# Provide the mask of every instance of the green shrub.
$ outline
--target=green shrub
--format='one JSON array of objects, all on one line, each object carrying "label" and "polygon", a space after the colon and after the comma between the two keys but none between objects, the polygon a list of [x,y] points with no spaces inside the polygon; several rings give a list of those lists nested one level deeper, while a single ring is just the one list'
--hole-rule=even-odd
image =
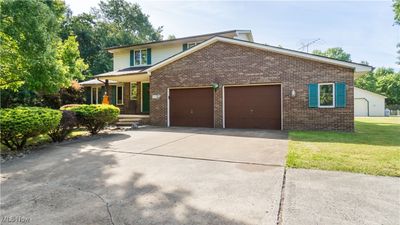
[{"label": "green shrub", "polygon": [[61,112],[57,110],[47,109],[49,108],[33,107],[19,107],[15,108],[0,109],[0,119],[1,135],[0,139],[2,144],[6,146],[12,150],[21,150],[25,145],[28,138],[36,136],[40,134],[44,134],[57,127],[60,122],[61,118]]},{"label": "green shrub", "polygon": [[79,123],[87,128],[91,134],[97,134],[101,130],[108,124],[116,121],[120,112],[119,108],[112,105],[98,104],[93,104],[91,105],[79,105],[81,106],[71,108],[70,110],[75,112]]},{"label": "green shrub", "polygon": [[75,113],[75,112],[67,110],[63,110],[65,111],[62,111],[62,116],[61,120],[59,124],[56,128],[50,130],[48,134],[51,138],[53,142],[62,142],[78,123]]},{"label": "green shrub", "polygon": [[81,104],[66,104],[68,105],[64,105],[60,107],[60,110],[70,110],[75,107],[81,106]]}]

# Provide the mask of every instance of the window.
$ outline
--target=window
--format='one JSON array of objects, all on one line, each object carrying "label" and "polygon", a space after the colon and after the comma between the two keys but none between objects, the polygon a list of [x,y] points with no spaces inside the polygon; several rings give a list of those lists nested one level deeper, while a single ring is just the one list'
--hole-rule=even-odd
[{"label": "window", "polygon": [[117,86],[116,89],[117,87],[116,94],[116,104],[119,105],[123,105],[123,86]]},{"label": "window", "polygon": [[323,108],[327,108],[334,107],[335,97],[335,90],[334,83],[321,83],[319,84],[318,85],[318,107]]},{"label": "window", "polygon": [[145,49],[141,49],[143,50],[135,50],[134,53],[134,64],[135,66],[142,65],[147,65],[147,50]]},{"label": "window", "polygon": [[187,43],[187,48],[189,49],[197,45],[199,43],[193,42],[189,42],[191,43]]},{"label": "window", "polygon": [[91,92],[91,104],[98,104],[98,92],[99,90],[98,89],[100,88],[96,87],[92,87]]},{"label": "window", "polygon": [[137,83],[135,82],[131,82],[131,89],[130,96],[130,100],[137,100]]}]

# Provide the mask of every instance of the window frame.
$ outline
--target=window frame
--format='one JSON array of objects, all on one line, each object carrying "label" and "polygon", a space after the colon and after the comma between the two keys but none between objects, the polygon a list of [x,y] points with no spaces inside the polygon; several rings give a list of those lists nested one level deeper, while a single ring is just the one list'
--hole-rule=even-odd
[{"label": "window frame", "polygon": [[[335,108],[335,83],[331,82],[327,83],[318,83],[318,108]],[[320,104],[320,87],[324,85],[332,85],[332,105],[327,106],[323,105]]]},{"label": "window frame", "polygon": [[[190,42],[186,43],[187,45],[187,49],[193,48],[194,47],[200,43],[197,42]],[[190,44],[195,44],[191,47],[189,47]]]},{"label": "window frame", "polygon": [[[124,105],[124,86],[122,85],[116,85],[116,105]],[[122,89],[121,93],[122,93],[121,99],[122,103],[119,103],[118,100],[119,95],[118,92],[118,88],[121,87]]]},{"label": "window frame", "polygon": [[[95,86],[92,86],[91,89],[91,104],[98,104],[99,92],[99,87]],[[95,91],[96,95],[95,101],[93,101],[93,89],[97,90]]]},{"label": "window frame", "polygon": [[[147,55],[148,57],[147,53],[148,55],[147,49],[134,49],[133,52],[133,66],[140,66],[147,65]],[[143,63],[142,60],[142,51],[146,51],[146,63]],[[139,52],[139,62],[141,63],[137,64],[136,63],[136,52]]]},{"label": "window frame", "polygon": [[[135,101],[137,101],[138,97],[137,96],[138,90],[138,86],[137,82],[130,82],[130,100]],[[134,84],[136,88],[136,97],[135,95],[133,100],[132,96],[132,84]]]}]

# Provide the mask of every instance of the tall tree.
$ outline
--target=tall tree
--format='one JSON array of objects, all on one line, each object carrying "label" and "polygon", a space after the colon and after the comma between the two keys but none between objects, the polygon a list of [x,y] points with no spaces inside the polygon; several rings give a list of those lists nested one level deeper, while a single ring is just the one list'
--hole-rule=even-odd
[{"label": "tall tree", "polygon": [[338,47],[334,47],[336,48],[329,48],[325,51],[315,50],[312,51],[312,54],[314,54],[328,57],[344,61],[348,61],[351,62],[351,56],[350,54],[345,52],[342,48]]},{"label": "tall tree", "polygon": [[387,97],[386,104],[400,104],[400,73],[396,73],[393,68],[386,68],[382,67],[376,69],[372,72],[370,72],[360,77],[355,80],[355,86],[376,93],[384,95]]},{"label": "tall tree", "polygon": [[[17,48],[14,48],[14,53],[20,56],[20,61],[15,61],[13,67],[18,67],[22,65],[24,73],[17,72],[13,75],[23,79],[23,88],[30,91],[36,91],[41,93],[54,92],[58,91],[60,87],[64,87],[69,85],[72,78],[79,77],[78,73],[68,74],[72,71],[77,71],[69,67],[76,65],[76,66],[82,66],[78,64],[71,64],[71,61],[64,63],[64,58],[68,55],[79,55],[79,52],[72,53],[71,51],[79,51],[70,46],[74,39],[63,43],[59,37],[60,23],[64,19],[65,6],[63,1],[59,0],[33,0],[27,1],[9,0],[0,1],[2,11],[0,32],[4,34],[4,40],[10,40],[9,46],[1,46],[3,52],[5,47],[13,46],[13,42]],[[1,67],[7,67],[4,61],[1,61]],[[11,86],[2,86],[2,88],[11,88]]]},{"label": "tall tree", "polygon": [[[393,10],[395,15],[394,16],[395,24],[400,25],[400,0],[394,0],[393,3]],[[398,43],[396,47],[399,49],[397,51],[398,55],[397,60],[398,58],[397,64],[399,64],[400,66],[400,43]]]},{"label": "tall tree", "polygon": [[76,35],[79,43],[82,56],[89,67],[89,74],[97,74],[110,71],[112,70],[112,56],[103,48],[114,46],[134,44],[160,40],[162,39],[161,32],[163,27],[154,28],[149,21],[149,16],[143,13],[139,5],[128,2],[124,0],[109,0],[107,1],[100,1],[98,9],[93,9],[90,14],[81,14],[73,17],[71,13],[68,13],[65,21],[63,27],[62,37],[65,38],[72,33]]},{"label": "tall tree", "polygon": [[19,51],[19,48],[15,40],[11,37],[0,31],[0,46],[1,44],[0,51],[0,90],[8,89],[14,91],[18,90],[24,83],[24,78],[27,72],[23,64],[23,58]]}]

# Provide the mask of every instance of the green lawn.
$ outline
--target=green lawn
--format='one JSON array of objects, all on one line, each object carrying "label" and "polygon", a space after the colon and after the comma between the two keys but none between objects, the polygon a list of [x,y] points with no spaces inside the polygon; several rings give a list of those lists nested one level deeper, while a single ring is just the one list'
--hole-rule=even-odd
[{"label": "green lawn", "polygon": [[289,151],[287,159],[287,166],[294,168],[306,168],[355,172],[375,175],[392,176],[400,177],[400,117],[389,117],[387,118],[356,118],[355,125],[356,129],[355,133],[330,132],[316,131],[294,131],[289,133]]},{"label": "green lawn", "polygon": [[[46,143],[50,143],[52,142],[51,138],[47,135],[45,134],[43,134],[32,138],[29,138],[27,141],[27,146],[38,146]],[[83,129],[75,129],[68,135],[66,139],[71,139],[82,136],[86,136],[89,135],[89,132]],[[4,153],[9,151],[7,147],[1,144],[0,151],[0,152]]]}]

